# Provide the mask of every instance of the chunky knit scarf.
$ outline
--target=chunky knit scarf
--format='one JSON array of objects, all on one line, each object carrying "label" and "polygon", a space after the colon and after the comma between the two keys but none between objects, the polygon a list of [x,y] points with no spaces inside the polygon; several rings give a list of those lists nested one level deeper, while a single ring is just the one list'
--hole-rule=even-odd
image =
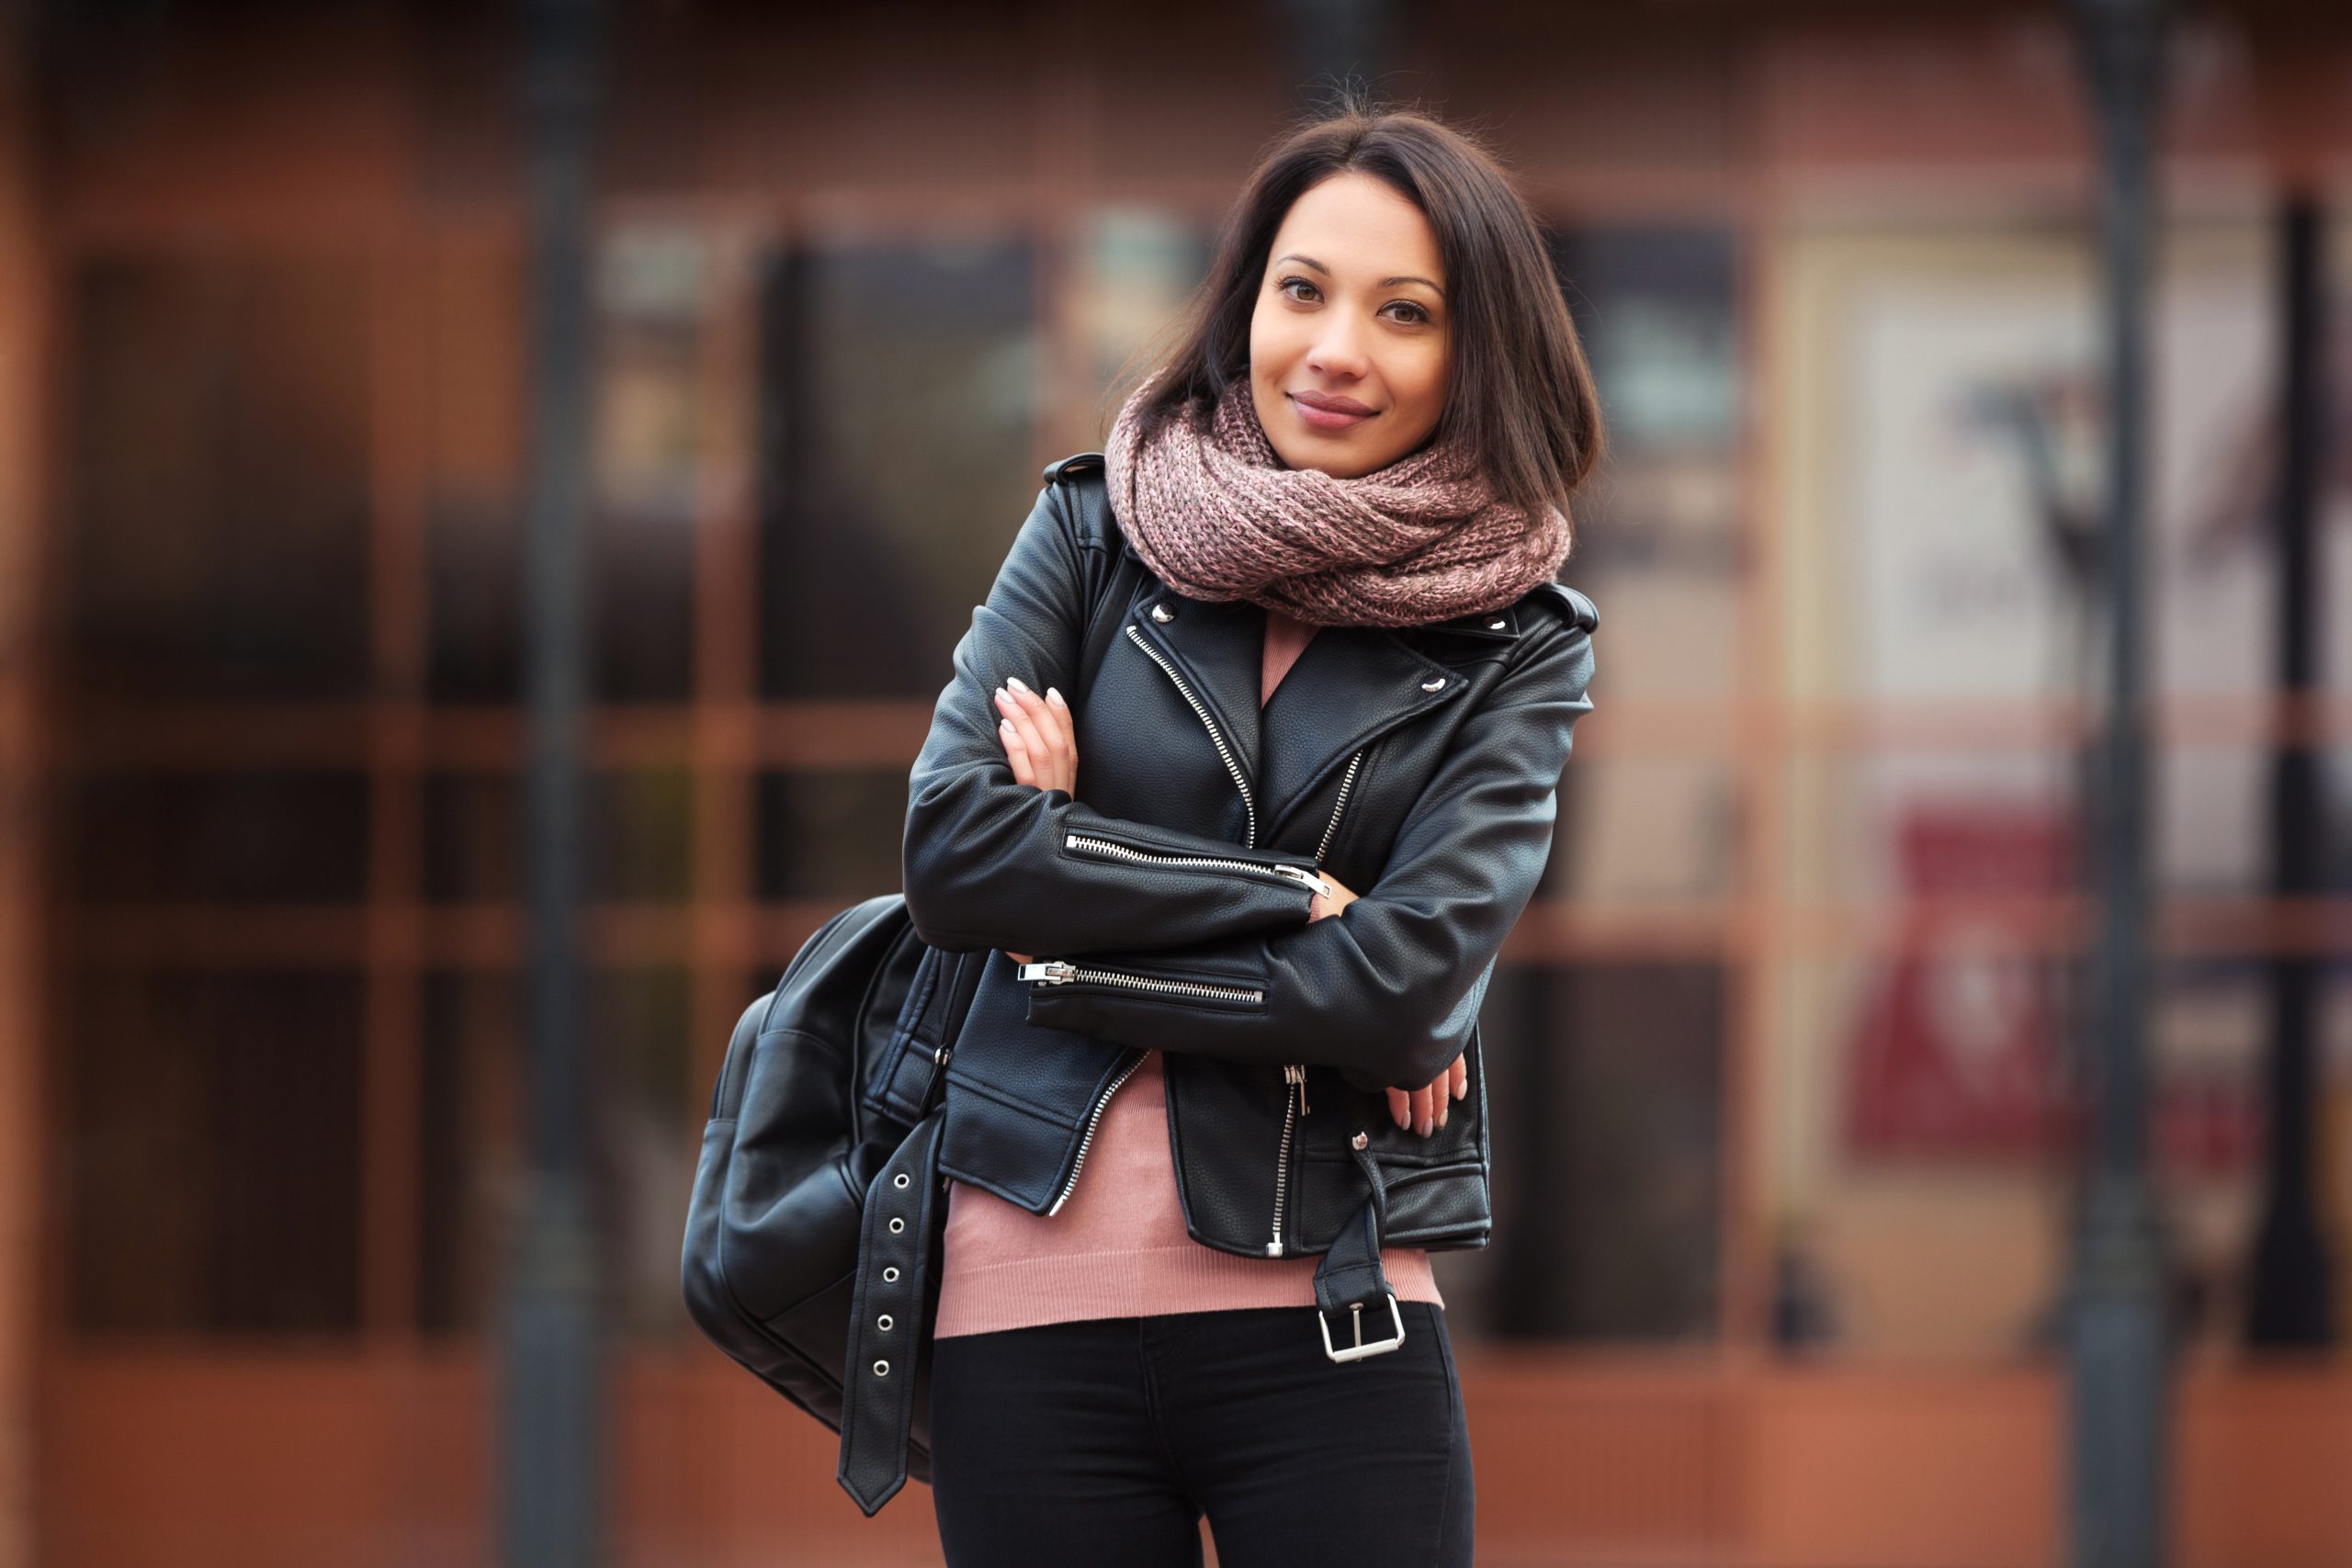
[{"label": "chunky knit scarf", "polygon": [[1247,600],[1317,626],[1419,626],[1507,605],[1555,576],[1570,549],[1570,523],[1554,507],[1539,522],[1498,499],[1456,443],[1433,442],[1380,469],[1349,479],[1285,466],[1272,449],[1257,416],[1247,374],[1230,383],[1218,401],[1205,439],[1180,409],[1148,442],[1139,442],[1139,414],[1158,374],[1128,398],[1105,445],[1106,474],[1113,513],[1142,559],[1168,586],[1191,598],[1212,601]]}]

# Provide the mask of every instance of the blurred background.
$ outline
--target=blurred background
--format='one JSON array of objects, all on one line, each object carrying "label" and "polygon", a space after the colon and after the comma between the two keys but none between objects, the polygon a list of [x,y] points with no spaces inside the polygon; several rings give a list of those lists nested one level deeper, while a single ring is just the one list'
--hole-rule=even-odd
[{"label": "blurred background", "polygon": [[[1485,134],[1524,175],[1594,362],[1615,442],[1565,576],[1601,606],[1595,704],[1564,781],[1553,864],[1489,993],[1497,1236],[1438,1260],[1477,1450],[1482,1562],[1819,1568],[2022,1568],[2068,1560],[2065,1290],[2084,1181],[2086,762],[2103,690],[2095,592],[2106,421],[2097,118],[2067,11],[2053,4],[1197,0],[1181,6],[611,0],[573,152],[592,182],[577,253],[588,398],[584,1085],[601,1337],[594,1527],[616,1564],[935,1562],[925,1487],[865,1522],[834,1484],[831,1437],[702,1341],[680,1302],[680,1235],[708,1093],[735,1018],[827,914],[897,884],[907,773],[960,637],[1053,457],[1101,446],[1113,381],[1182,305],[1242,175],[1334,68]],[[523,707],[533,372],[535,14],[516,6],[0,2],[0,1564],[485,1564],[505,1557],[501,1325],[530,1172]],[[2352,1293],[2339,1280],[2352,1226],[2352,19],[2328,6],[2217,3],[2177,9],[2169,31],[2147,321],[2154,912],[2147,1104],[2174,1369],[2165,1508],[2175,1561],[2201,1568],[2322,1568],[2352,1561]]]}]

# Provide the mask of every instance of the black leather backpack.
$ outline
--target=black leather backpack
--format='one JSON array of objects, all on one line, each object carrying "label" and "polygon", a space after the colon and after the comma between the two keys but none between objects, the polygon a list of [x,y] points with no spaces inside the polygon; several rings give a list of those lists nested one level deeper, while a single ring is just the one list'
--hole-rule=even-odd
[{"label": "black leather backpack", "polygon": [[[921,1299],[920,1311],[860,1301],[860,1246],[887,1249],[914,1225],[944,1227],[945,1208],[933,1179],[915,1180],[940,1127],[944,1069],[987,953],[943,953],[916,937],[900,894],[872,897],[834,915],[802,944],[774,989],[749,1006],[736,1025],[711,1103],[689,1207],[682,1259],[684,1298],[693,1320],[718,1348],[843,1438],[839,1480],[870,1517],[899,1489],[899,1455],[867,1453],[858,1442],[858,1411],[844,1409],[843,1370],[854,1347],[890,1360],[900,1375],[897,1420],[868,1423],[886,1440],[893,1427],[908,1431],[903,1472],[928,1483],[928,1347],[916,1342],[916,1325],[931,1324],[939,1284],[935,1278],[892,1280]],[[876,1323],[900,1328],[899,1343]]]}]

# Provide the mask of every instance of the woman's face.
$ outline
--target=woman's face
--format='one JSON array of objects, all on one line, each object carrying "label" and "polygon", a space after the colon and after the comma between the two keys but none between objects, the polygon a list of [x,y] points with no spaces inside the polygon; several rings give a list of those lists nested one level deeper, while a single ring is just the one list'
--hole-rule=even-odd
[{"label": "woman's face", "polygon": [[1272,446],[1285,465],[1350,479],[1381,468],[1421,446],[1435,431],[1447,396],[1450,363],[1446,283],[1434,231],[1419,209],[1380,178],[1348,171],[1327,178],[1297,197],[1274,237],[1250,324],[1250,378],[1254,407]]}]

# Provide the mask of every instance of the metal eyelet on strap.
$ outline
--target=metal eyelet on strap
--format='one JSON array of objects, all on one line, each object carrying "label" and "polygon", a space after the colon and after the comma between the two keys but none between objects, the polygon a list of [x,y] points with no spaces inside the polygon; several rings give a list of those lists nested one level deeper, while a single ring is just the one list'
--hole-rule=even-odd
[{"label": "metal eyelet on strap", "polygon": [[910,1185],[910,1177],[904,1173],[900,1173],[894,1178],[894,1187],[904,1190]]},{"label": "metal eyelet on strap", "polygon": [[888,1223],[888,1229],[893,1235],[902,1233],[905,1227],[905,1223],[902,1218],[893,1217]]},{"label": "metal eyelet on strap", "polygon": [[876,1325],[879,1330],[888,1331],[894,1326],[894,1319],[889,1314],[883,1314],[877,1317]]},{"label": "metal eyelet on strap", "polygon": [[889,1371],[889,1362],[886,1359],[875,1361],[874,1368],[875,1374],[878,1377],[888,1377]]},{"label": "metal eyelet on strap", "polygon": [[883,1271],[883,1278],[886,1282],[894,1282],[899,1278],[899,1269],[895,1266],[887,1266]]},{"label": "metal eyelet on strap", "polygon": [[1358,1150],[1365,1149],[1368,1145],[1368,1134],[1360,1130],[1352,1137],[1351,1141],[1351,1147]]}]

